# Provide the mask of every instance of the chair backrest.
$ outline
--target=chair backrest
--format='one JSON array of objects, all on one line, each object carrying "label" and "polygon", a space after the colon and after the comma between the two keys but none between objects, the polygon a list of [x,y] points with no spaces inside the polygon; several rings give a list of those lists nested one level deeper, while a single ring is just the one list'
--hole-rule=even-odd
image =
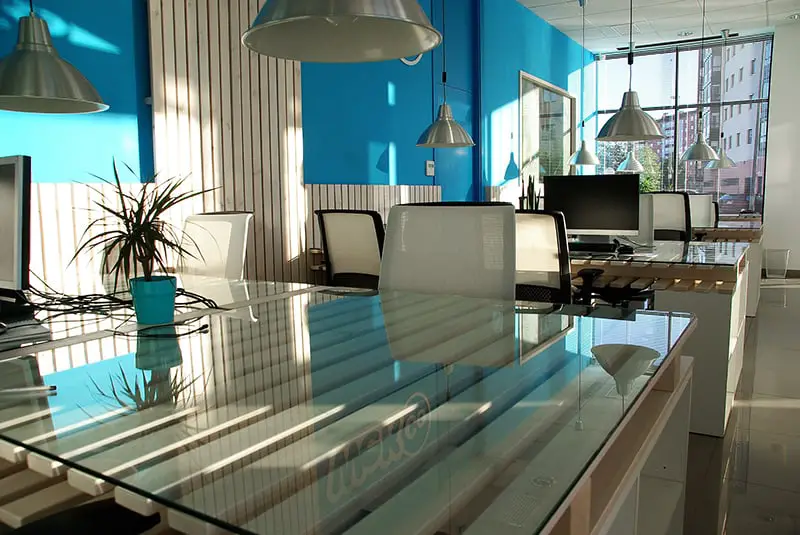
[{"label": "chair backrest", "polygon": [[713,201],[714,213],[714,226],[716,229],[719,225],[720,219],[720,206],[718,201]]},{"label": "chair backrest", "polygon": [[691,221],[693,227],[699,227],[710,228],[715,226],[715,212],[713,195],[709,194],[689,194]]},{"label": "chair backrest", "polygon": [[645,193],[639,195],[639,230],[634,242],[646,246],[652,246],[654,239],[654,195]]},{"label": "chair backrest", "polygon": [[243,278],[247,243],[247,237],[254,214],[243,212],[219,212],[191,215],[185,219],[181,246],[193,256],[185,255],[178,261],[178,271],[184,273],[234,279]]},{"label": "chair backrest", "polygon": [[517,297],[521,299],[522,295],[532,295],[531,299],[552,302],[567,303],[571,302],[571,277],[566,225],[563,214],[559,212],[526,210],[517,210],[516,215],[516,271]]},{"label": "chair backrest", "polygon": [[656,240],[675,241],[690,241],[692,233],[692,227],[689,195],[684,192],[654,192],[653,197],[653,218],[654,236]]},{"label": "chair backrest", "polygon": [[360,275],[375,278],[375,287],[380,274],[381,260],[385,233],[381,216],[378,212],[361,210],[316,210],[320,227],[328,280],[330,284],[338,285],[337,280],[349,280]]},{"label": "chair backrest", "polygon": [[394,206],[390,212],[380,278],[380,289],[513,300],[515,296],[515,214],[513,205],[505,203],[424,203]]}]

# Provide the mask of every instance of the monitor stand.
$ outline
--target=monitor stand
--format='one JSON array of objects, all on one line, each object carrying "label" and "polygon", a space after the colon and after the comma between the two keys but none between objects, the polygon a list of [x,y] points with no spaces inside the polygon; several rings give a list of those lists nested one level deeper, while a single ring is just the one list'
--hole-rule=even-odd
[{"label": "monitor stand", "polygon": [[33,319],[35,310],[28,304],[19,291],[6,290],[2,289],[0,292],[0,322],[5,323],[11,323]]},{"label": "monitor stand", "polygon": [[577,235],[575,241],[569,241],[569,247],[570,251],[596,253],[607,253],[612,254],[616,252],[618,246],[618,242],[614,241],[611,236],[607,235],[598,236],[594,235]]}]

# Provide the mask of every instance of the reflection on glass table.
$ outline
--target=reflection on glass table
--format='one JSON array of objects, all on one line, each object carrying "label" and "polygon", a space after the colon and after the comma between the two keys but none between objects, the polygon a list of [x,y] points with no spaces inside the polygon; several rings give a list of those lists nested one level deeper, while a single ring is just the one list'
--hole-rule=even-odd
[{"label": "reflection on glass table", "polygon": [[[0,334],[0,358],[32,352],[28,345],[62,341],[72,337],[79,337],[83,340],[96,339],[107,335],[109,331],[129,331],[136,328],[135,319],[128,292],[116,292],[98,276],[93,287],[91,281],[83,281],[82,288],[90,288],[82,297],[75,294],[69,294],[53,289],[31,293],[30,299],[39,309],[33,318],[15,324],[6,335]],[[254,322],[258,319],[249,303],[257,303],[283,294],[307,291],[313,288],[308,284],[226,279],[194,275],[178,275],[178,285],[188,293],[180,293],[176,298],[176,321],[204,314],[212,306],[227,309],[226,314],[240,317]],[[117,306],[107,306],[100,298],[94,299],[90,295],[111,296],[120,302]],[[31,336],[21,337],[15,335],[30,332]]]},{"label": "reflection on glass table", "polygon": [[[636,247],[634,255],[620,255],[619,259],[633,264],[645,263],[688,264],[729,267],[737,265],[750,245],[749,243],[727,242],[696,242],[656,241],[652,247]],[[608,260],[614,260],[616,255],[601,254],[591,255],[578,252],[569,254],[573,259],[594,258],[600,258]]]},{"label": "reflection on glass table", "polygon": [[[450,526],[469,533],[500,532],[522,484],[537,503],[519,519],[527,533],[536,533],[554,512],[659,369],[660,362],[691,328],[691,315],[639,311],[623,320],[575,316],[536,306],[516,310],[513,303],[459,297],[393,293],[369,296],[314,292],[252,305],[257,321],[217,314],[202,319],[208,331],[170,339],[169,333],[137,338],[108,337],[100,347],[72,346],[71,355],[94,350],[87,364],[54,371],[47,354],[0,363],[0,375],[16,387],[40,384],[56,386],[56,395],[0,402],[0,456],[11,461],[27,461],[32,469],[51,477],[67,473],[70,485],[97,496],[116,487],[115,496],[122,505],[148,515],[166,504],[170,526],[188,533],[200,533],[208,523],[239,533],[407,533]],[[624,354],[611,356],[615,363],[607,372],[593,356],[593,348],[609,342],[647,347],[653,357],[632,376]],[[625,370],[625,391],[617,388],[619,370]]]}]

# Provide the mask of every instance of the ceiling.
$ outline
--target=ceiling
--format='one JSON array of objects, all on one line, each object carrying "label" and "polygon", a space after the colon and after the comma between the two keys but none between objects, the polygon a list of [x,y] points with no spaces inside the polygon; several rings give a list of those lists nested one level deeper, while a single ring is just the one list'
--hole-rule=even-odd
[{"label": "ceiling", "polygon": [[[634,0],[634,22],[633,39],[636,45],[700,38],[702,34],[702,0]],[[800,12],[800,0],[706,0],[706,36],[718,35],[723,28],[744,35],[773,31],[776,26],[784,24],[800,24],[800,22],[787,19],[789,15]],[[630,0],[586,0],[586,48],[597,53],[613,51],[628,45]],[[577,41],[581,42],[581,9],[577,0],[517,0],[539,16]],[[680,34],[691,31],[689,36]]]}]

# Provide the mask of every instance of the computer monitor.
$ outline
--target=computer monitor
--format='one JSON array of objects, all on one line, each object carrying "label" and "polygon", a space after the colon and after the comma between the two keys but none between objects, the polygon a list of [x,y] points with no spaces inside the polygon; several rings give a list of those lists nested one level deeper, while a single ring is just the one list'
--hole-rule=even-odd
[{"label": "computer monitor", "polygon": [[569,234],[588,236],[634,236],[638,234],[639,224],[639,174],[619,174],[617,175],[584,175],[550,176],[544,177],[544,209],[548,211],[558,211],[563,213]]},{"label": "computer monitor", "polygon": [[0,157],[0,252],[0,294],[11,295],[29,288],[30,224],[31,174],[31,159],[27,156]]}]

